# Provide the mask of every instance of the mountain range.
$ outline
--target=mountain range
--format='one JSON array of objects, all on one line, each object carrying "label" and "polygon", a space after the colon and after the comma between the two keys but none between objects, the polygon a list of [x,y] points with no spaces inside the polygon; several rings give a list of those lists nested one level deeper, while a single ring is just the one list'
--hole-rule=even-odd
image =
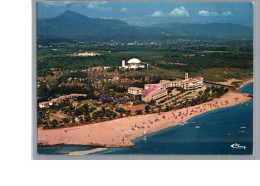
[{"label": "mountain range", "polygon": [[52,38],[58,38],[75,39],[90,42],[105,42],[113,40],[114,41],[123,42],[144,41],[169,40],[179,38],[213,39],[218,39],[253,40],[253,28],[236,24],[224,23],[193,24],[185,23],[181,23],[157,24],[146,27],[134,26],[128,24],[120,20],[110,19],[91,18],[72,11],[65,11],[65,12],[56,17],[46,19],[38,18],[37,23],[37,33],[39,39]]}]

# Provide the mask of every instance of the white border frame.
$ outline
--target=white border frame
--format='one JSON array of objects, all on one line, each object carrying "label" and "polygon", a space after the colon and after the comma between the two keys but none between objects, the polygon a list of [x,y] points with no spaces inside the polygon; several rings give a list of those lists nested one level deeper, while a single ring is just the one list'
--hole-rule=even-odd
[{"label": "white border frame", "polygon": [[[256,73],[260,71],[259,61],[260,59],[260,53],[256,53],[260,50],[260,0],[218,0],[209,0],[205,1],[197,0],[186,0],[184,1],[197,2],[250,2],[254,3],[254,22],[253,33],[254,31],[253,44],[254,50],[253,50],[254,79],[253,114],[253,155],[107,155],[91,154],[83,156],[56,155],[43,155],[37,153],[37,38],[36,40],[37,34],[37,2],[49,1],[51,0],[32,0],[32,145],[31,158],[34,160],[260,160],[260,125],[259,127],[260,119],[259,115],[260,111],[259,104],[260,106],[260,99],[258,95],[260,90],[260,84],[256,84],[260,81],[260,74]],[[83,0],[69,0],[72,1],[85,1]],[[169,0],[172,1],[182,1],[180,0]],[[61,0],[55,0],[58,1],[63,1]]]}]

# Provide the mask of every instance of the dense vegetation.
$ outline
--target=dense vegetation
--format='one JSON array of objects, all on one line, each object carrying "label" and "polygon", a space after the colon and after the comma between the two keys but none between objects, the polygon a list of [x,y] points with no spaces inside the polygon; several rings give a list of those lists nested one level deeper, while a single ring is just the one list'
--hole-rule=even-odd
[{"label": "dense vegetation", "polygon": [[[139,76],[144,76],[148,74],[157,75],[168,74],[173,77],[183,77],[183,72],[189,72],[193,76],[198,75],[203,76],[206,80],[213,81],[214,77],[217,80],[223,80],[231,78],[245,79],[252,76],[253,62],[253,49],[251,41],[217,41],[217,42],[210,40],[206,41],[190,40],[177,40],[173,42],[165,42],[154,44],[150,44],[146,43],[142,45],[137,44],[132,46],[110,43],[111,46],[102,44],[96,44],[94,45],[83,42],[66,40],[46,40],[48,41],[40,40],[40,41],[42,47],[38,49],[38,75],[40,76],[53,75],[51,68],[56,68],[59,70],[80,70],[100,66],[109,66],[113,67],[107,71],[114,71],[116,67],[120,65],[123,59],[127,60],[134,57],[138,58],[142,61],[150,64],[150,69],[141,71]],[[94,51],[102,54],[98,56],[78,57],[80,56],[69,56],[68,54],[79,52],[76,46],[80,46],[80,51]],[[55,47],[59,50],[50,50]]]}]

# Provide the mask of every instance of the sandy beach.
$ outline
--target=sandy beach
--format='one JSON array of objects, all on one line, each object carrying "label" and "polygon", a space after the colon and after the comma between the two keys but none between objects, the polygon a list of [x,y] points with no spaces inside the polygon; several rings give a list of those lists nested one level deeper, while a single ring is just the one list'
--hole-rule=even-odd
[{"label": "sandy beach", "polygon": [[222,85],[231,86],[235,86],[233,85],[231,84],[235,82],[241,83],[238,88],[239,89],[248,84],[253,82],[253,78],[247,79],[248,80],[243,80],[232,78],[230,79],[226,80],[228,81],[222,82],[212,82],[214,83]]},{"label": "sandy beach", "polygon": [[97,152],[102,151],[108,149],[106,148],[97,148],[93,149],[84,151],[78,151],[70,152],[69,155],[85,155]]},{"label": "sandy beach", "polygon": [[86,145],[106,147],[130,147],[135,145],[132,140],[147,134],[153,133],[166,128],[181,124],[193,117],[213,110],[236,105],[249,101],[253,97],[250,97],[246,94],[233,91],[230,91],[221,97],[205,103],[187,108],[180,109],[167,112],[135,116],[128,117],[99,123],[80,126],[67,128],[51,129],[47,129],[38,128],[38,145],[43,146],[66,145]]},{"label": "sandy beach", "polygon": [[255,79],[251,78],[245,81],[243,81],[243,82],[239,87],[239,89],[248,84],[253,82],[254,80]]}]

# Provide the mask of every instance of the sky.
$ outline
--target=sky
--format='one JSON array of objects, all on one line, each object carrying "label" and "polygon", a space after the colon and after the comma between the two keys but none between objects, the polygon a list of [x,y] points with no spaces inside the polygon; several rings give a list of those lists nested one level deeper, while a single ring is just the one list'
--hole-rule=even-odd
[{"label": "sky", "polygon": [[73,2],[65,1],[61,2],[49,1],[37,3],[37,14],[38,18],[50,18],[55,17],[67,10],[70,10],[93,18],[114,19],[118,19],[126,22],[131,25],[144,26],[163,23],[208,23],[228,23],[239,24],[247,26],[253,26],[253,3],[249,2],[153,2],[120,2],[102,1],[96,2],[92,1],[84,2]]}]

